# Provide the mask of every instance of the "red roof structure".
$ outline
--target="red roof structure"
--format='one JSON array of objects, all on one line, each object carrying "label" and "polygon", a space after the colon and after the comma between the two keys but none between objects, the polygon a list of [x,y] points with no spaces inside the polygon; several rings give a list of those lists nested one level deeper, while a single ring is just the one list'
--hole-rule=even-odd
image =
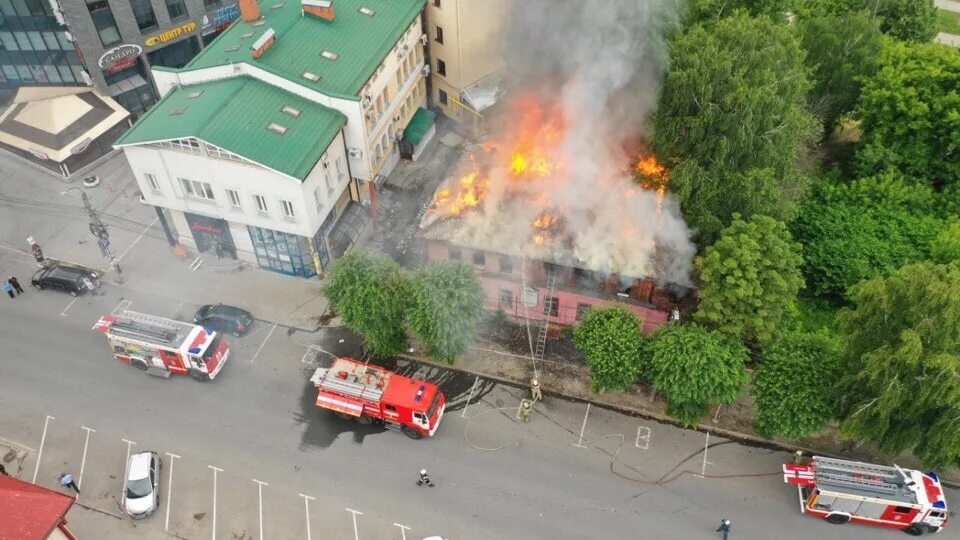
[{"label": "red roof structure", "polygon": [[46,540],[57,527],[69,538],[75,538],[65,527],[66,521],[65,517],[75,500],[71,496],[8,476],[0,475],[0,540]]}]

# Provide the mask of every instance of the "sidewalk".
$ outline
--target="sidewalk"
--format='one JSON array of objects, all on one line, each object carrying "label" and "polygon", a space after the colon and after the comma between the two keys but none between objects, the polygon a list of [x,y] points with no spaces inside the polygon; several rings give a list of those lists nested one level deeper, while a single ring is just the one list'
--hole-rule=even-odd
[{"label": "sidewalk", "polygon": [[[943,32],[939,32],[934,39],[937,42],[955,47],[960,47],[960,35]],[[943,10],[960,13],[960,1],[952,0],[935,0],[936,7]]]}]

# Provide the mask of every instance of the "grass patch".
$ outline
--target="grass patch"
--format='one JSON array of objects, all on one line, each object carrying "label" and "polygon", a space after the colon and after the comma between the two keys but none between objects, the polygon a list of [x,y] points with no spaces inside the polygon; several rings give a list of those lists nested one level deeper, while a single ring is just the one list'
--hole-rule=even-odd
[{"label": "grass patch", "polygon": [[943,9],[938,9],[938,18],[937,27],[938,31],[956,35],[960,35],[960,13]]}]

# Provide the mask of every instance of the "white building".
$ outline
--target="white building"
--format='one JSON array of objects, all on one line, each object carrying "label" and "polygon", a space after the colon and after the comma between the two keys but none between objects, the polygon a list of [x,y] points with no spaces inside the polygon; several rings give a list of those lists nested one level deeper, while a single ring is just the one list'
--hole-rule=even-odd
[{"label": "white building", "polygon": [[368,211],[363,205],[404,153],[414,158],[432,134],[432,113],[425,110],[424,49],[420,17],[426,0],[288,0],[261,6],[254,0],[240,1],[242,17],[181,70],[153,69],[153,76],[163,98],[115,144],[125,152],[147,202],[161,209],[172,240],[205,252],[214,251],[257,263],[260,267],[306,277],[314,276],[351,244]]}]

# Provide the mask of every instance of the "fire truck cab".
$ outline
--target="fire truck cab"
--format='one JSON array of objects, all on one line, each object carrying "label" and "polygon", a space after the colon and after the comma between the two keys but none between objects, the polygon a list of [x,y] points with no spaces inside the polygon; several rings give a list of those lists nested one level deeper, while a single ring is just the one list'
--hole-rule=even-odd
[{"label": "fire truck cab", "polygon": [[363,425],[376,421],[383,423],[385,427],[401,431],[409,437],[416,439],[433,436],[439,426],[445,407],[445,396],[436,385],[396,374],[384,368],[341,357],[335,359],[329,368],[317,368],[310,380],[318,391],[316,406],[333,411],[342,418],[352,418]]},{"label": "fire truck cab", "polygon": [[218,333],[198,325],[130,311],[123,311],[119,316],[107,315],[101,316],[93,329],[104,333],[116,359],[145,371],[149,374],[166,378],[173,374],[188,374],[197,381],[209,381],[215,378],[225,364],[229,355],[229,345]]},{"label": "fire truck cab", "polygon": [[903,469],[895,465],[891,467],[824,457],[813,457],[808,464],[784,464],[784,482],[797,485],[802,512],[822,518],[833,524],[860,523],[899,529],[913,536],[938,532],[945,526],[948,516],[945,498],[939,479],[935,473]]}]

